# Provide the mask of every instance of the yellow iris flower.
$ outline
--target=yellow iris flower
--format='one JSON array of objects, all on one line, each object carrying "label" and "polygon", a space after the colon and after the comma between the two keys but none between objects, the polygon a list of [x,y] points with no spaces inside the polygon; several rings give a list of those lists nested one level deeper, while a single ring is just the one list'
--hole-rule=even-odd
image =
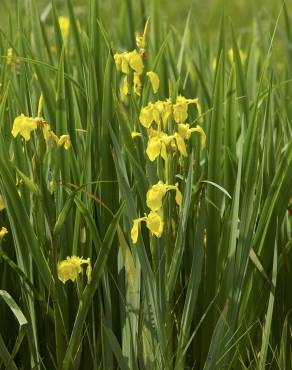
[{"label": "yellow iris flower", "polygon": [[185,124],[181,123],[182,124],[178,124],[178,132],[181,137],[185,140],[189,140],[190,137],[193,132],[198,132],[201,136],[201,140],[203,148],[204,147],[206,143],[206,135],[202,127],[198,125],[194,128],[188,128],[190,127],[189,124]]},{"label": "yellow iris flower", "polygon": [[26,140],[24,141],[29,141],[30,139],[31,132],[37,129],[37,120],[33,118],[29,117],[27,117],[23,114],[22,114],[14,119],[13,127],[11,132],[14,137],[15,137],[19,134]]},{"label": "yellow iris flower", "polygon": [[139,75],[142,74],[144,67],[142,58],[141,54],[136,51],[138,50],[134,50],[130,52],[116,53],[114,56],[114,58],[117,69],[122,71],[122,73],[127,74],[129,73],[130,68]]},{"label": "yellow iris flower", "polygon": [[198,98],[192,99],[187,99],[184,97],[180,95],[178,96],[177,97],[176,102],[173,106],[173,116],[176,123],[183,123],[187,120],[188,114],[188,105],[190,104],[194,104],[198,105]]},{"label": "yellow iris flower", "polygon": [[0,231],[0,241],[4,238],[7,233],[8,235],[8,230],[4,227],[2,227]]},{"label": "yellow iris flower", "polygon": [[149,79],[151,83],[154,94],[156,94],[159,88],[159,86],[160,82],[159,77],[155,72],[150,71],[146,73],[146,75]]},{"label": "yellow iris flower", "polygon": [[149,132],[149,138],[146,150],[146,153],[150,160],[153,161],[160,155],[165,160],[167,160],[167,153],[166,149],[167,147],[170,143],[172,139],[172,136],[169,136],[165,133],[161,131],[150,129]]},{"label": "yellow iris flower", "polygon": [[182,196],[180,191],[178,188],[178,182],[174,185],[169,185],[165,184],[161,181],[159,181],[159,182],[151,187],[148,191],[146,195],[146,202],[148,207],[153,211],[157,211],[161,209],[162,205],[163,199],[167,191],[174,190],[176,191],[176,197],[175,197],[177,205],[181,206],[182,200]]},{"label": "yellow iris flower", "polygon": [[168,99],[164,101],[159,100],[154,103],[150,103],[145,107],[142,108],[140,114],[139,118],[140,122],[144,127],[149,128],[152,124],[153,123],[157,123],[155,124],[160,125],[161,121],[165,124],[171,114],[172,108],[171,103],[169,99]]},{"label": "yellow iris flower", "polygon": [[88,283],[90,283],[92,270],[91,262],[90,258],[85,259],[75,256],[68,257],[64,260],[60,261],[57,266],[58,277],[64,284],[69,280],[75,281],[77,277],[82,271],[81,265],[86,264],[87,266],[86,273],[87,275]]},{"label": "yellow iris flower", "polygon": [[150,213],[144,217],[136,219],[133,220],[133,225],[131,231],[131,237],[133,244],[136,244],[138,239],[139,228],[139,224],[142,222],[146,222],[146,226],[150,231],[152,234],[159,238],[162,234],[163,233],[164,223],[162,218],[158,213],[154,211],[150,211]]}]

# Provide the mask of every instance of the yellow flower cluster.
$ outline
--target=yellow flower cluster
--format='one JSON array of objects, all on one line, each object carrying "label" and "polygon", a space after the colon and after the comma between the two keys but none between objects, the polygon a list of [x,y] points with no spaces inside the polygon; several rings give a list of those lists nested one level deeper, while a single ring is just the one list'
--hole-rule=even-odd
[{"label": "yellow flower cluster", "polygon": [[[147,106],[142,108],[139,117],[139,121],[144,127],[148,129],[148,134],[149,138],[147,146],[146,152],[150,160],[153,161],[160,155],[165,161],[167,158],[167,148],[171,145],[178,149],[181,155],[187,157],[187,150],[185,140],[189,140],[193,132],[198,132],[201,136],[202,140],[202,144],[204,147],[206,140],[206,136],[204,130],[199,125],[191,129],[189,124],[185,123],[188,117],[188,104],[195,104],[201,116],[201,108],[198,99],[187,99],[180,94],[173,105],[169,98],[164,101],[159,100],[154,103],[150,102]],[[163,127],[171,116],[177,125],[177,131],[170,135],[167,134],[161,130],[161,124]],[[157,129],[152,128],[152,125],[156,125]]]},{"label": "yellow flower cluster", "polygon": [[149,214],[141,218],[134,219],[132,228],[131,233],[131,237],[133,244],[137,243],[139,230],[139,224],[142,222],[146,222],[146,226],[150,231],[154,235],[159,238],[163,234],[164,224],[163,219],[159,213],[162,208],[163,199],[167,192],[171,190],[175,190],[176,194],[175,199],[178,206],[181,206],[182,200],[182,194],[178,188],[178,184],[173,185],[169,185],[165,184],[161,181],[151,187],[148,191],[146,195],[146,201],[147,205],[150,210]]},{"label": "yellow flower cluster", "polygon": [[8,235],[8,230],[4,227],[2,227],[0,231],[0,241],[4,238],[7,233]]},{"label": "yellow flower cluster", "polygon": [[87,265],[86,272],[88,284],[90,283],[92,275],[92,269],[91,262],[90,258],[85,259],[75,256],[68,257],[64,260],[58,262],[57,271],[59,280],[61,280],[64,284],[69,280],[75,281],[77,277],[82,271],[82,265]]},{"label": "yellow flower cluster", "polygon": [[29,141],[32,132],[38,128],[42,129],[43,135],[47,145],[48,145],[51,138],[53,141],[58,147],[63,146],[67,151],[71,146],[70,135],[61,135],[59,138],[50,128],[49,124],[41,118],[37,117],[36,118],[28,117],[22,114],[14,119],[13,127],[11,132],[14,138],[19,134],[26,140],[24,141]]},{"label": "yellow flower cluster", "polygon": [[[114,58],[117,70],[121,71],[125,75],[122,81],[120,89],[121,96],[124,98],[129,94],[129,87],[128,76],[132,71],[133,75],[133,90],[136,95],[140,96],[142,87],[141,76],[144,69],[143,56],[145,52],[146,40],[149,19],[148,17],[144,30],[143,36],[136,34],[136,43],[138,50],[138,52],[135,48],[132,52],[115,53]],[[158,75],[154,71],[150,71],[145,74],[150,80],[154,94],[156,94],[159,88],[159,83],[160,83]]]}]

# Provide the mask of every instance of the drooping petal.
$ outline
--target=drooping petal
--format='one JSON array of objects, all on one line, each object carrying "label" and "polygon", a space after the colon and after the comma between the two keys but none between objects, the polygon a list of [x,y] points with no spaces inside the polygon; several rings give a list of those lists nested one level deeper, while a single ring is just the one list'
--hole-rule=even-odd
[{"label": "drooping petal", "polygon": [[158,136],[154,136],[149,138],[147,146],[146,153],[151,161],[153,161],[159,156],[161,149],[161,141],[159,137]]},{"label": "drooping petal", "polygon": [[152,107],[149,105],[141,109],[141,111],[139,117],[140,122],[144,127],[149,128],[151,125],[153,121],[153,114]]},{"label": "drooping petal", "polygon": [[154,211],[150,211],[150,212],[147,217],[146,224],[147,227],[151,232],[153,234],[157,237],[161,237],[162,233],[163,233],[164,223],[160,215]]},{"label": "drooping petal", "polygon": [[187,151],[186,147],[185,142],[181,136],[177,133],[176,132],[175,137],[176,143],[179,151],[183,156],[187,157]]},{"label": "drooping petal", "polygon": [[141,95],[141,86],[142,88],[141,82],[140,75],[135,72],[134,71],[133,85],[134,89],[134,93],[139,96]]},{"label": "drooping petal", "polygon": [[120,92],[123,97],[125,97],[129,94],[128,81],[127,76],[124,76],[124,77],[121,84],[120,88]]},{"label": "drooping petal", "polygon": [[141,74],[142,74],[144,66],[143,63],[141,55],[135,50],[131,51],[133,52],[128,53],[128,58],[130,67],[137,73],[140,75]]},{"label": "drooping petal", "polygon": [[154,94],[156,94],[159,88],[159,86],[160,82],[159,77],[155,72],[150,71],[146,73],[146,74],[149,79],[151,83]]},{"label": "drooping petal", "polygon": [[166,192],[166,186],[162,182],[158,182],[158,183],[152,186],[148,191],[146,195],[146,203],[148,207],[149,208],[153,211],[158,211],[162,206],[162,204],[163,198]]}]

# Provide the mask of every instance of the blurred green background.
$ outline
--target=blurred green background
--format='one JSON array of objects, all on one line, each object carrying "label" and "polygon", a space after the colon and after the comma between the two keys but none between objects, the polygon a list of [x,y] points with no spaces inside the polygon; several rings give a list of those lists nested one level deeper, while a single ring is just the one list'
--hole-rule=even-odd
[{"label": "blurred green background", "polygon": [[[203,27],[207,35],[217,32],[221,14],[224,7],[225,14],[231,19],[233,24],[240,34],[245,35],[249,33],[254,25],[254,19],[257,19],[264,31],[267,24],[269,24],[271,19],[276,20],[281,10],[284,1],[278,0],[267,1],[265,0],[167,0],[155,0],[151,1],[139,0],[131,0],[137,14],[141,14],[141,8],[145,8],[146,13],[150,13],[150,9],[153,3],[160,3],[164,13],[159,15],[162,22],[166,23],[169,28],[173,26],[179,30],[183,29],[191,5],[192,3],[192,19],[196,26]],[[100,10],[103,16],[103,21],[107,22],[106,26],[113,31],[118,25],[118,17],[126,6],[128,0],[107,0],[105,1],[100,1]],[[1,28],[4,29],[8,26],[9,19],[9,15],[13,14],[18,0],[1,0],[0,3],[0,20]],[[72,0],[77,15],[82,19],[85,15],[89,0]],[[50,4],[50,0],[37,0],[40,12],[44,17],[49,16]],[[56,0],[57,7],[61,13],[66,14],[65,8],[66,0]],[[286,4],[288,11],[292,9],[292,2],[290,1]],[[19,0],[20,1],[29,3],[29,0]],[[279,18],[281,24],[283,16]],[[137,22],[139,20],[137,15]]]}]

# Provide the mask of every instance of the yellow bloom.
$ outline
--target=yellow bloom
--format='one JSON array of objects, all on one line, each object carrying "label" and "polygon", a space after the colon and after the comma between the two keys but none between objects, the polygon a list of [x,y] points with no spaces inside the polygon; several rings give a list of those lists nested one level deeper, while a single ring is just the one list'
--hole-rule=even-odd
[{"label": "yellow bloom", "polygon": [[1,211],[5,209],[5,204],[2,196],[0,194],[0,211]]},{"label": "yellow bloom", "polygon": [[153,122],[157,123],[158,125],[160,122],[160,113],[155,104],[151,103],[150,102],[147,106],[142,108],[140,113],[139,118],[140,122],[144,127],[149,128]]},{"label": "yellow bloom", "polygon": [[146,150],[146,153],[151,161],[154,161],[160,154],[164,160],[167,160],[167,156],[166,149],[167,147],[170,143],[173,137],[174,136],[169,136],[163,132],[161,131],[153,130],[149,130],[149,138]]},{"label": "yellow bloom", "polygon": [[164,182],[159,181],[159,182],[151,187],[148,191],[146,195],[146,202],[148,207],[153,211],[157,211],[162,208],[162,202],[164,197],[167,192],[167,191],[174,190],[176,191],[176,198],[175,198],[178,205],[181,206],[182,200],[182,196],[178,188],[178,182],[174,185],[169,185],[162,183]]},{"label": "yellow bloom", "polygon": [[58,140],[58,144],[57,144],[59,147],[63,145],[64,145],[65,150],[68,150],[71,146],[71,142],[70,137],[67,133],[67,135],[61,135],[59,139]]},{"label": "yellow bloom", "polygon": [[159,100],[154,103],[150,103],[145,107],[142,108],[140,114],[139,118],[140,122],[144,127],[148,128],[153,124],[151,123],[155,123],[159,126],[161,121],[165,124],[170,116],[172,111],[172,107],[171,103],[169,99],[168,99],[164,101]]},{"label": "yellow bloom", "polygon": [[159,210],[162,206],[162,201],[167,191],[167,185],[160,181],[158,183],[154,185],[147,191],[146,198],[146,203],[148,207],[149,208],[153,211],[155,211]]},{"label": "yellow bloom", "polygon": [[133,244],[136,244],[138,239],[139,228],[139,224],[145,220],[147,228],[152,232],[150,233],[154,234],[157,238],[161,237],[162,233],[163,233],[164,223],[160,215],[154,211],[150,211],[150,212],[147,216],[133,220],[133,225],[131,231],[131,237]]},{"label": "yellow bloom", "polygon": [[69,280],[75,281],[78,275],[78,274],[82,272],[82,268],[80,267],[84,264],[87,264],[87,269],[86,274],[87,272],[88,283],[90,283],[92,269],[91,268],[91,263],[90,258],[86,259],[85,259],[75,256],[70,257],[68,256],[65,260],[58,262],[57,269],[59,281],[60,279],[64,284]]},{"label": "yellow bloom", "polygon": [[15,137],[19,134],[27,141],[29,141],[31,132],[37,128],[37,121],[33,118],[27,117],[23,114],[19,115],[21,116],[16,117],[14,121],[13,126],[11,133]]},{"label": "yellow bloom", "polygon": [[143,135],[141,133],[134,131],[131,133],[131,137],[133,138],[140,137]]},{"label": "yellow bloom", "polygon": [[2,227],[0,231],[0,241],[3,239],[6,234],[8,234],[8,230],[4,227]]},{"label": "yellow bloom", "polygon": [[188,116],[188,105],[193,103],[194,104],[198,104],[198,98],[192,99],[187,99],[184,97],[180,95],[178,96],[177,97],[176,102],[173,106],[173,113],[174,119],[176,123],[181,123],[185,122]]},{"label": "yellow bloom", "polygon": [[151,83],[154,94],[156,94],[159,88],[160,81],[158,75],[154,72],[150,71],[146,73],[146,74],[149,79]]},{"label": "yellow bloom", "polygon": [[197,132],[201,135],[201,139],[202,145],[204,148],[206,141],[206,135],[204,131],[201,126],[198,125],[194,128],[189,128],[189,124],[178,124],[178,132],[181,137],[185,140],[189,140],[190,137],[193,132]]},{"label": "yellow bloom", "polygon": [[120,92],[122,96],[122,97],[126,97],[129,93],[128,82],[127,76],[125,76],[122,81],[120,88]]},{"label": "yellow bloom", "polygon": [[146,221],[146,225],[147,227],[151,232],[153,234],[157,237],[160,238],[163,232],[164,224],[164,223],[160,215],[157,213],[151,210],[147,217]]},{"label": "yellow bloom", "polygon": [[70,30],[70,23],[69,18],[64,16],[61,16],[57,19],[59,19],[59,24],[62,36],[64,40],[64,41],[68,39],[69,34]]},{"label": "yellow bloom", "polygon": [[128,53],[127,57],[131,68],[133,70],[138,74],[142,74],[144,66],[143,63],[142,58],[140,52],[139,54],[136,50],[132,50],[134,51]]},{"label": "yellow bloom", "polygon": [[177,133],[176,132],[174,136],[176,143],[177,147],[179,151],[183,156],[187,157],[187,151],[185,142],[183,138]]},{"label": "yellow bloom", "polygon": [[142,87],[141,83],[140,76],[138,73],[134,72],[133,87],[134,85],[134,93],[139,96],[141,95],[141,85]]}]

